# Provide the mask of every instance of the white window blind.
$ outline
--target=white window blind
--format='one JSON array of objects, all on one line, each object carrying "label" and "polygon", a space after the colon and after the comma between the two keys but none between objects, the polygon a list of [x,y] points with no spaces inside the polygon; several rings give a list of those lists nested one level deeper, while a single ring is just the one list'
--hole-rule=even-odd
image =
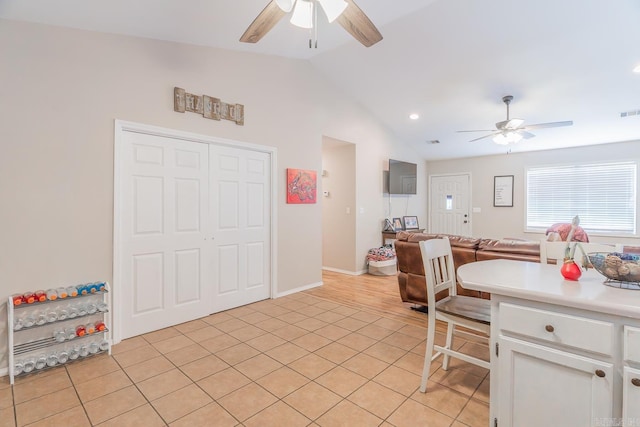
[{"label": "white window blind", "polygon": [[581,226],[588,232],[617,235],[636,234],[636,186],[637,162],[622,162],[615,163],[589,164],[531,168],[527,170],[526,195],[527,202],[526,217],[527,229],[545,229],[555,223],[570,222],[575,215],[579,216]]}]

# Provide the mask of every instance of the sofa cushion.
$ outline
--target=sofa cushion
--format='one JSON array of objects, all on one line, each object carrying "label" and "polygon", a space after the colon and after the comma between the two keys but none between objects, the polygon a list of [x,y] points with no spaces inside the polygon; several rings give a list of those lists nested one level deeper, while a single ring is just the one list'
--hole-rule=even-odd
[{"label": "sofa cushion", "polygon": [[507,239],[481,239],[478,249],[485,251],[509,253],[513,254],[534,255],[539,256],[540,250],[540,243],[536,241],[511,240]]},{"label": "sofa cushion", "polygon": [[470,237],[454,235],[444,234],[438,234],[438,238],[447,237],[449,238],[450,244],[453,247],[460,247],[472,249],[477,249],[482,239]]}]

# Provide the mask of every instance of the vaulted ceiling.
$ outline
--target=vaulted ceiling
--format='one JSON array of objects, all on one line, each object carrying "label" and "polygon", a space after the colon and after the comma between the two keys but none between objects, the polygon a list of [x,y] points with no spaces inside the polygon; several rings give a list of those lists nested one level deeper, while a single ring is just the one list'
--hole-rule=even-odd
[{"label": "vaulted ceiling", "polygon": [[[115,33],[307,60],[329,79],[367,109],[400,140],[411,144],[428,159],[464,157],[635,140],[640,140],[640,73],[632,72],[640,63],[640,2],[636,0],[409,0],[355,0],[378,28],[385,39],[369,48],[363,47],[336,23],[328,24],[322,15],[318,19],[318,49],[308,49],[309,31],[295,27],[284,18],[257,44],[239,43],[239,37],[270,0],[112,0],[105,2],[78,0],[0,0],[0,18],[29,21],[111,33]],[[507,147],[496,145],[488,138],[473,143],[469,141],[486,133],[457,133],[469,129],[495,129],[495,123],[506,119],[506,109],[501,99],[506,94],[513,95],[510,116],[524,119],[526,124],[573,120],[574,126],[535,130],[536,137]],[[409,113],[420,114],[419,120],[409,120]],[[622,117],[621,112],[638,112]]]}]

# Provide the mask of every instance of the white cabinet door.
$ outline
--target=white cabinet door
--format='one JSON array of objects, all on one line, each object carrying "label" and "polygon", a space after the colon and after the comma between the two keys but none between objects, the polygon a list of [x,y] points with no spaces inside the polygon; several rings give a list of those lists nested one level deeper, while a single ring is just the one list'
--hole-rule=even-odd
[{"label": "white cabinet door", "polygon": [[270,198],[271,172],[270,156],[266,153],[231,147],[211,145],[209,154],[210,170],[210,193],[209,202],[210,220],[214,242],[211,263],[214,292],[213,301],[213,313],[269,298],[271,294],[271,202]]},{"label": "white cabinet door", "polygon": [[550,426],[577,427],[596,425],[598,421],[612,418],[613,386],[613,368],[612,364],[527,342],[499,336],[500,350],[498,359],[499,369],[499,426],[528,427]]},{"label": "white cabinet door", "polygon": [[212,290],[210,284],[208,263],[210,247],[206,239],[209,231],[208,216],[209,172],[207,144],[133,132],[123,132],[122,196],[121,247],[122,282],[121,315],[122,339],[181,323],[211,313]]},{"label": "white cabinet door", "polygon": [[640,425],[640,369],[626,367],[624,368],[623,391],[623,420],[625,426],[636,426]]}]

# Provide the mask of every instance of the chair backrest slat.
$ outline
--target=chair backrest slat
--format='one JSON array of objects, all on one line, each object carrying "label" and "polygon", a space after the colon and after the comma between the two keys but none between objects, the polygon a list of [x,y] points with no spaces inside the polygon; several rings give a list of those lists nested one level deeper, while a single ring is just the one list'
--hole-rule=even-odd
[{"label": "chair backrest slat", "polygon": [[446,237],[440,239],[431,239],[420,242],[420,247],[423,258],[427,291],[427,301],[429,306],[435,305],[435,295],[444,290],[449,290],[449,295],[456,295],[456,279],[455,270],[451,248],[448,238]]}]

